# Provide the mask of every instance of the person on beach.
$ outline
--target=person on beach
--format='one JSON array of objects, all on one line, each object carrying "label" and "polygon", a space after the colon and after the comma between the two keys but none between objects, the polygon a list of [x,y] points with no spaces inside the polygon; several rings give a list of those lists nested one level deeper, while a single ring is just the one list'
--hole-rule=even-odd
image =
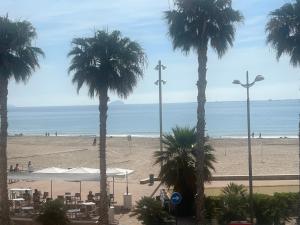
[{"label": "person on beach", "polygon": [[28,205],[29,205],[31,201],[31,195],[30,195],[28,190],[25,190],[25,193],[23,195],[24,200],[27,206]]},{"label": "person on beach", "polygon": [[89,191],[89,193],[87,197],[87,200],[90,202],[94,202],[94,194],[93,196],[92,191]]},{"label": "person on beach", "polygon": [[33,200],[34,208],[35,210],[39,209],[40,202],[40,198],[41,194],[40,193],[36,188],[33,194]]},{"label": "person on beach", "polygon": [[254,136],[254,132],[252,132],[252,136],[251,134],[252,138],[254,138],[255,134]]},{"label": "person on beach", "polygon": [[259,134],[259,138],[262,138],[262,136],[260,132]]},{"label": "person on beach", "polygon": [[31,172],[29,173],[33,172],[33,169],[31,161],[29,161],[28,164],[28,172]]},{"label": "person on beach", "polygon": [[17,163],[14,169],[14,172],[19,172],[20,171],[19,166],[19,164]]},{"label": "person on beach", "polygon": [[93,142],[93,146],[96,146],[96,138],[94,138]]},{"label": "person on beach", "polygon": [[[14,172],[14,170],[13,165],[10,165],[9,171],[10,173]],[[9,179],[9,184],[13,183],[13,180]]]}]

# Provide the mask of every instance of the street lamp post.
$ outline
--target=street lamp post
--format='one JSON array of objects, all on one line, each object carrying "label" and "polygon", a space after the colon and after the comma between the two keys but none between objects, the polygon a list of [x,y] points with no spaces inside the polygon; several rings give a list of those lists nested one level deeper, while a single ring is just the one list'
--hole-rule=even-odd
[{"label": "street lamp post", "polygon": [[161,64],[161,60],[159,60],[158,63],[158,65],[154,68],[159,71],[159,79],[154,83],[159,86],[159,116],[160,132],[160,151],[162,151],[162,84],[164,84],[167,82],[163,80],[162,81],[161,74],[162,70],[165,70],[166,68],[167,67]]},{"label": "street lamp post", "polygon": [[251,139],[250,135],[251,131],[250,124],[250,105],[249,92],[249,88],[253,86],[256,82],[264,80],[264,77],[260,75],[257,75],[254,81],[250,83],[249,84],[249,80],[248,71],[246,73],[246,84],[242,84],[239,80],[235,80],[234,79],[233,84],[238,84],[247,89],[247,119],[248,139],[248,156],[249,176],[249,195],[250,215],[250,221],[252,225],[253,223],[254,214],[253,207],[253,185],[252,166],[252,162],[251,143]]}]

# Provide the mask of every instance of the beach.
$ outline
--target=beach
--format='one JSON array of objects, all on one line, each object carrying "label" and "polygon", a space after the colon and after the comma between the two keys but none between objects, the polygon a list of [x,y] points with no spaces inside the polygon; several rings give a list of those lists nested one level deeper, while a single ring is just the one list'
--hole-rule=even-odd
[{"label": "beach", "polygon": [[[57,136],[59,137],[52,136],[48,137],[40,136],[24,136],[20,137],[8,137],[8,166],[19,163],[21,169],[27,170],[27,162],[31,160],[34,170],[50,167],[72,168],[77,167],[84,167],[99,168],[98,145],[93,146],[93,137],[87,136]],[[157,177],[160,165],[154,165],[153,152],[159,150],[159,138],[154,138],[132,137],[130,142],[126,137],[107,137],[107,167],[111,168],[115,167],[134,170],[135,172],[129,176],[129,192],[132,193],[134,203],[143,196],[150,196],[159,183],[157,182],[152,186],[139,184],[139,180],[147,178],[152,173]],[[253,138],[252,143],[253,169],[253,175],[299,174],[299,155],[298,140],[294,138]],[[248,175],[248,168],[247,139],[228,138],[226,139],[211,139],[210,144],[214,147],[217,160],[214,175]],[[298,181],[257,181],[253,184],[258,192],[268,192],[281,191],[280,186],[286,191],[298,191]],[[53,181],[53,197],[63,194],[69,191],[73,193],[79,192],[79,183],[73,182]],[[20,181],[16,183],[9,184],[9,188],[15,187],[22,188],[29,187],[50,192],[50,181]],[[126,189],[126,183],[124,179],[118,178],[115,184],[115,195],[116,205],[123,205],[123,194]],[[99,192],[99,182],[82,182],[82,195],[84,199],[90,189],[94,192]],[[218,194],[220,188],[229,182],[213,182],[206,185],[206,190],[207,194]],[[135,217],[131,217],[127,214],[117,214],[115,219],[119,219],[124,224],[139,224]],[[112,184],[110,181],[110,192],[112,192]],[[248,182],[239,182],[246,185]],[[270,187],[266,190],[262,187]]]}]

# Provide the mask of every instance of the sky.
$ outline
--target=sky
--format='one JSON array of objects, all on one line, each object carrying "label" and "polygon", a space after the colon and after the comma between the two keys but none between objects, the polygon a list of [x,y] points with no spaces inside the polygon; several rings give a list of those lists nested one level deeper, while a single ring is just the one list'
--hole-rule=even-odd
[{"label": "sky", "polygon": [[[73,105],[93,105],[98,104],[98,99],[88,98],[87,89],[83,88],[78,94],[75,87],[71,81],[72,77],[67,71],[71,60],[66,56],[72,47],[71,42],[73,38],[92,36],[95,30],[109,29],[109,31],[120,30],[124,36],[140,43],[148,57],[148,65],[145,70],[144,77],[138,84],[134,91],[124,102],[129,104],[158,103],[158,88],[154,83],[158,78],[158,72],[154,69],[160,59],[167,68],[162,73],[162,78],[167,82],[163,87],[163,102],[171,103],[180,102],[196,102],[197,90],[196,86],[198,65],[196,54],[192,52],[188,55],[183,54],[180,50],[173,51],[171,40],[168,34],[166,21],[164,19],[164,11],[174,8],[171,0],[80,0],[0,0],[0,16],[8,14],[10,19],[30,21],[36,29],[38,36],[33,44],[41,48],[45,53],[46,57],[40,59],[40,69],[36,70],[26,85],[10,80],[8,104],[18,106],[50,106]],[[246,94],[245,89],[231,83],[235,78],[244,82],[246,71],[249,71],[250,80],[259,74],[264,76],[265,80],[256,84],[250,89],[251,100],[286,99],[300,99],[300,68],[294,68],[290,65],[288,56],[281,57],[280,61],[276,61],[275,52],[270,46],[266,45],[265,25],[268,19],[269,12],[291,1],[285,0],[233,0],[233,8],[241,11],[245,18],[244,22],[237,26],[234,46],[220,59],[211,48],[208,53],[207,78],[207,101],[238,101],[245,100]],[[120,100],[115,94],[109,93],[111,101]]]}]

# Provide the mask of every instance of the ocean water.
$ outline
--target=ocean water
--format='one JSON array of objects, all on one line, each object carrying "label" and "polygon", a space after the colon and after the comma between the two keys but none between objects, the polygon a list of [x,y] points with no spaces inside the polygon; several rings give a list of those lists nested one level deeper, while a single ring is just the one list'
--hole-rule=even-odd
[{"label": "ocean water", "polygon": [[[60,135],[99,135],[99,115],[98,106],[63,106],[61,107],[11,107],[8,112],[9,122],[9,134],[13,135],[21,133],[25,135],[43,135],[48,131],[52,136],[56,132]],[[275,100],[271,101],[251,101],[251,130],[257,136],[260,132],[263,137],[296,137],[298,134],[298,125],[300,109],[300,100]],[[110,105],[108,110],[107,133],[110,135],[120,135],[159,136],[159,109],[157,104],[125,104],[123,105]],[[206,105],[206,134],[212,137],[247,137],[246,102],[208,102]],[[177,126],[188,126],[192,127],[196,125],[196,103],[174,103],[174,104],[163,104],[163,128],[164,132],[170,132],[173,127]]]}]

